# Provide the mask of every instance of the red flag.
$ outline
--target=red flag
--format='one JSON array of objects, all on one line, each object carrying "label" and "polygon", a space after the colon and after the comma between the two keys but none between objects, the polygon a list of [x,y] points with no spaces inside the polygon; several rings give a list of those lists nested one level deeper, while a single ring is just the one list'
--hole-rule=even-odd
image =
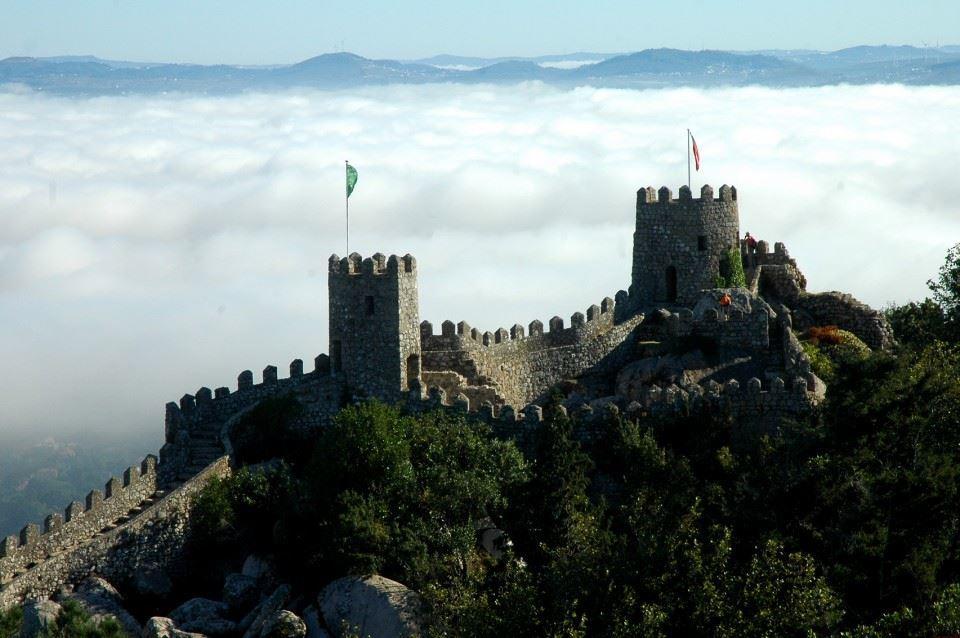
[{"label": "red flag", "polygon": [[692,147],[693,155],[695,163],[695,169],[699,172],[700,164],[700,159],[699,150],[695,139],[691,133],[690,136],[692,143]]}]

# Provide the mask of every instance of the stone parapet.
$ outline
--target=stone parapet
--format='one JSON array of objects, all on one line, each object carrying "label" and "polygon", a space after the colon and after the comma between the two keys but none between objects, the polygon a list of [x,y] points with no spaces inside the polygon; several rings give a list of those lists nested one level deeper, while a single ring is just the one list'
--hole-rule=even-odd
[{"label": "stone parapet", "polygon": [[107,482],[103,491],[95,490],[88,493],[84,503],[74,502],[67,506],[63,514],[55,513],[45,517],[42,528],[34,524],[26,525],[18,536],[7,537],[0,546],[0,585],[5,584],[21,573],[51,556],[81,545],[152,496],[157,491],[157,458],[149,454],[139,466],[132,466],[125,471],[122,478],[114,477]]}]

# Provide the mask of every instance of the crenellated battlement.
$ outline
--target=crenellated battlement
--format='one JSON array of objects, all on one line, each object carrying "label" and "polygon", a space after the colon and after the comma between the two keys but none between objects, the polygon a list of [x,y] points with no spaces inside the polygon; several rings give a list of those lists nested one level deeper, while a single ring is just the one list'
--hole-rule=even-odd
[{"label": "crenellated battlement", "polygon": [[642,188],[637,191],[637,205],[638,211],[643,207],[654,205],[663,206],[673,205],[678,206],[682,205],[711,204],[718,202],[733,203],[737,201],[737,191],[735,187],[726,185],[721,186],[716,198],[714,198],[714,188],[709,185],[702,185],[699,198],[693,198],[691,189],[685,185],[680,187],[677,198],[673,197],[672,189],[664,185],[659,189],[655,189],[651,186]]},{"label": "crenellated battlement", "polygon": [[[793,417],[808,412],[823,400],[823,392],[798,375],[787,379],[778,376],[768,381],[766,388],[760,378],[752,377],[743,385],[735,379],[730,379],[722,384],[712,380],[703,384],[689,383],[682,386],[674,384],[663,386],[652,384],[641,387],[637,400],[629,401],[622,397],[617,401],[603,400],[598,407],[584,401],[570,407],[569,414],[580,426],[586,426],[610,414],[624,413],[631,418],[677,414],[694,414],[705,411],[724,412],[736,417],[764,421],[775,427],[783,417]],[[409,393],[407,405],[412,412],[422,412],[435,409],[451,409],[474,414],[509,436],[522,437],[524,430],[535,430],[544,420],[543,407],[535,403],[526,404],[520,410],[510,403],[499,405],[487,401],[474,408],[468,397],[462,394],[453,395],[436,386],[425,391],[418,383]],[[600,434],[587,427],[585,431],[588,439]],[[560,406],[561,411],[568,412],[567,408]]]},{"label": "crenellated battlement", "polygon": [[352,275],[416,274],[416,259],[409,254],[399,257],[393,254],[388,258],[381,253],[377,253],[370,257],[364,258],[356,252],[342,258],[333,253],[328,261],[328,270],[329,274]]},{"label": "crenellated battlement", "polygon": [[739,248],[739,219],[737,191],[735,187],[723,185],[715,198],[712,186],[703,185],[698,199],[693,197],[690,188],[682,186],[676,199],[668,187],[664,186],[657,190],[652,187],[640,188],[637,193],[636,222],[634,237],[631,298],[639,308],[656,303],[691,305],[695,303],[701,290],[714,288],[730,262],[730,252]]},{"label": "crenellated battlement", "polygon": [[34,564],[43,561],[49,556],[84,542],[139,506],[157,491],[157,456],[147,455],[139,465],[127,468],[121,477],[112,477],[106,483],[103,490],[93,490],[88,493],[83,503],[76,501],[69,504],[62,513],[56,512],[45,517],[41,526],[31,523],[22,528],[18,536],[7,536],[0,545],[0,585],[5,583]]},{"label": "crenellated battlement", "polygon": [[[493,332],[487,331],[482,332],[465,321],[455,323],[448,319],[441,323],[439,334],[435,334],[434,324],[426,320],[420,322],[421,347],[423,351],[436,351],[456,349],[468,349],[473,347],[496,348],[515,342],[522,342],[529,347],[542,348],[570,345],[599,331],[610,329],[622,319],[616,311],[618,302],[606,296],[600,303],[589,306],[585,313],[577,311],[571,314],[567,327],[563,318],[555,315],[548,321],[545,329],[543,322],[535,319],[525,326],[515,323],[509,330],[502,327]],[[617,293],[617,299],[626,302],[628,293],[622,290]]]}]

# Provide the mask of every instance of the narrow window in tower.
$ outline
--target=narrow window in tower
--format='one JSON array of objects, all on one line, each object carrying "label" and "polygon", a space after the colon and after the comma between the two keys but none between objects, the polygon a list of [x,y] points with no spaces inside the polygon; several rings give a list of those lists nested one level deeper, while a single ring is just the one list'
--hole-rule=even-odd
[{"label": "narrow window in tower", "polygon": [[374,297],[369,295],[365,297],[365,312],[366,316],[374,316]]},{"label": "narrow window in tower", "polygon": [[707,237],[704,235],[700,235],[698,238],[698,250],[702,252],[707,250]]}]

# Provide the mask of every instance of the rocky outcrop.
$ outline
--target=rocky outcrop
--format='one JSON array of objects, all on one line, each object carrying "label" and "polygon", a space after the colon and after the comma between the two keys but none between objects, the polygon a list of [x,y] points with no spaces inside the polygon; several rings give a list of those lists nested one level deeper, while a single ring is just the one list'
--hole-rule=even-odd
[{"label": "rocky outcrop", "polygon": [[170,613],[170,618],[176,623],[177,627],[185,631],[201,633],[211,637],[233,635],[237,630],[237,624],[233,621],[228,619],[229,607],[226,603],[202,598],[194,598],[184,603]]},{"label": "rocky outcrop", "polygon": [[56,626],[56,622],[62,607],[56,602],[44,599],[40,600],[29,601],[23,605],[23,617],[20,638],[39,638],[50,635]]},{"label": "rocky outcrop", "polygon": [[295,614],[287,610],[279,610],[266,620],[260,633],[260,638],[305,638],[307,631],[307,627],[304,621]]},{"label": "rocky outcrop", "polygon": [[418,595],[401,583],[376,575],[365,577],[346,577],[335,580],[326,587],[318,597],[319,607],[327,627],[339,638],[355,633],[361,636],[375,636],[379,638],[403,638],[419,635],[421,624],[421,603]]},{"label": "rocky outcrop", "polygon": [[97,624],[105,618],[115,618],[129,635],[134,636],[141,634],[141,628],[138,622],[124,607],[123,598],[114,586],[103,578],[92,576],[81,583],[73,593],[67,595],[66,599],[76,601],[90,615],[92,620]]},{"label": "rocky outcrop", "polygon": [[239,612],[248,610],[256,603],[259,596],[259,591],[256,578],[243,574],[235,573],[227,575],[224,585],[222,595],[222,599],[230,608],[234,612]]},{"label": "rocky outcrop", "polygon": [[172,619],[164,617],[152,617],[147,622],[142,633],[142,638],[207,638],[201,634],[189,632],[178,629],[175,623]]},{"label": "rocky outcrop", "polygon": [[239,628],[244,631],[243,638],[258,638],[269,619],[286,605],[291,593],[291,587],[285,584],[278,587],[268,598],[263,601],[240,622]]}]

